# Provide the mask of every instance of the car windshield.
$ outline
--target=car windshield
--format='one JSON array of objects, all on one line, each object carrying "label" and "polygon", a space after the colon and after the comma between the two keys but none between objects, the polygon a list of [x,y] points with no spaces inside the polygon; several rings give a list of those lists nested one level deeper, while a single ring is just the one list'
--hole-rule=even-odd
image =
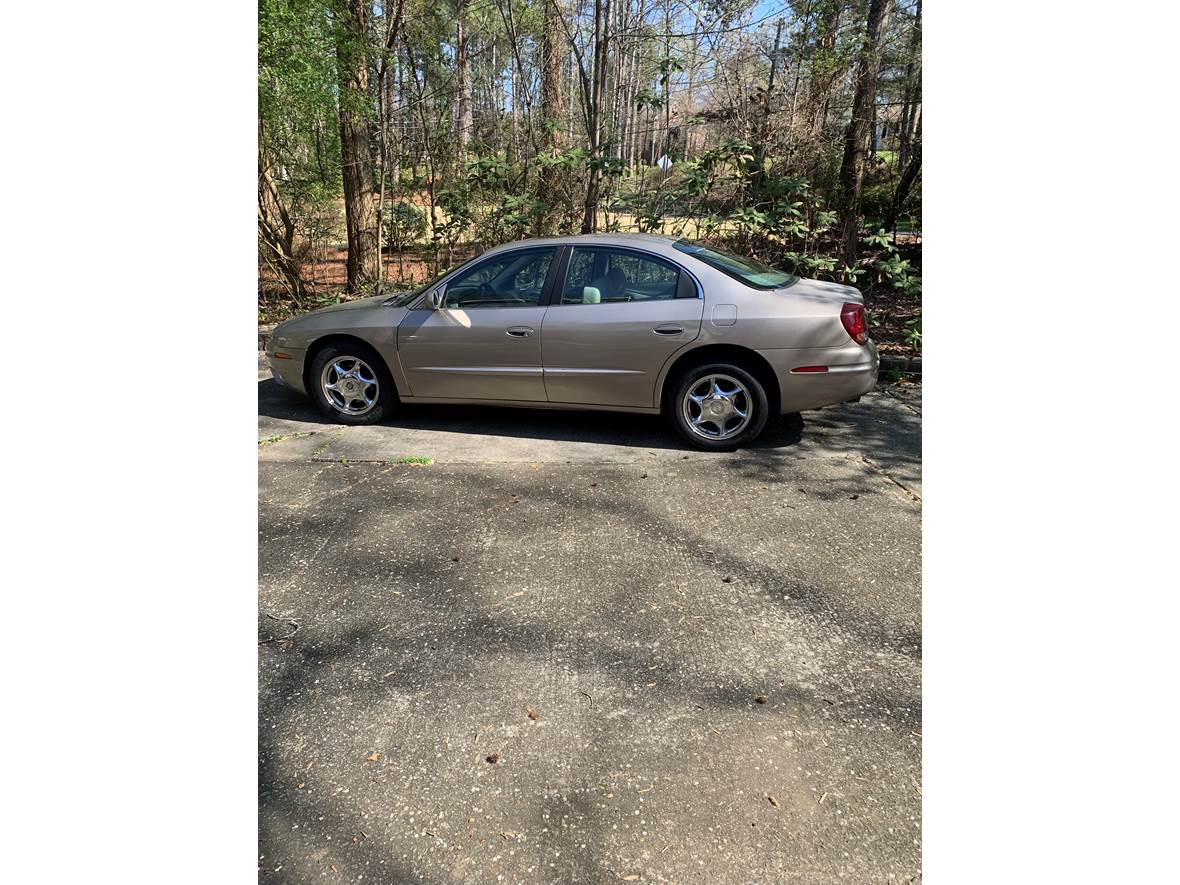
[{"label": "car windshield", "polygon": [[404,307],[408,305],[422,294],[450,271],[446,271],[436,275],[423,285],[418,288],[404,294],[395,296],[384,302],[385,306],[400,307]]},{"label": "car windshield", "polygon": [[694,240],[682,239],[672,244],[677,250],[693,256],[714,268],[750,286],[761,289],[776,289],[790,284],[798,280],[795,276],[769,267],[754,259],[737,255],[727,251],[706,246]]},{"label": "car windshield", "polygon": [[476,256],[458,266],[440,272],[416,289],[401,295],[397,295],[384,302],[384,306],[401,307],[407,306],[437,283],[443,278],[472,263],[480,256]]}]

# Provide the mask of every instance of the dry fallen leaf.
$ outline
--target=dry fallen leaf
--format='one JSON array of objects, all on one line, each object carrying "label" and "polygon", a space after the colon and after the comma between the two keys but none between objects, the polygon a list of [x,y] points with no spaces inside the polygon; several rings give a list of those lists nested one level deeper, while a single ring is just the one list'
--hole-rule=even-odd
[{"label": "dry fallen leaf", "polygon": [[755,697],[755,702],[759,704],[766,704],[768,701],[768,697],[764,695],[760,695]]},{"label": "dry fallen leaf", "polygon": [[329,866],[334,873],[338,873],[337,867],[333,864]]},{"label": "dry fallen leaf", "polygon": [[494,752],[486,757],[486,761],[491,764],[496,764],[500,760],[501,756],[498,752]]},{"label": "dry fallen leaf", "polygon": [[768,795],[768,800],[771,805],[775,807],[779,807],[779,802],[772,795]]},{"label": "dry fallen leaf", "polygon": [[632,875],[624,876],[622,881],[636,881],[640,879],[640,876],[634,874]]},{"label": "dry fallen leaf", "polygon": [[305,788],[306,784],[301,782],[297,785],[297,789],[301,790]]},{"label": "dry fallen leaf", "polygon": [[530,706],[527,710],[527,714],[528,718],[535,721],[541,719],[541,714],[535,709]]},{"label": "dry fallen leaf", "polygon": [[380,760],[381,756],[380,752],[374,752],[367,756],[365,760],[372,762],[376,762]]}]

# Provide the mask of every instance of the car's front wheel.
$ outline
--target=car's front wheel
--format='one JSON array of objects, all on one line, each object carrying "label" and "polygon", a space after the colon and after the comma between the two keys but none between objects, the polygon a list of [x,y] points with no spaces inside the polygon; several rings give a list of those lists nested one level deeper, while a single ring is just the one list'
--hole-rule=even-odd
[{"label": "car's front wheel", "polygon": [[309,370],[308,385],[313,398],[324,412],[339,422],[352,425],[364,425],[377,423],[392,413],[397,400],[392,378],[380,356],[370,348],[358,343],[345,342],[326,346],[315,355]]},{"label": "car's front wheel", "polygon": [[689,369],[681,376],[667,405],[670,419],[680,434],[693,445],[710,450],[729,451],[751,442],[764,430],[769,417],[768,397],[762,384],[746,369],[731,363],[711,363]]}]

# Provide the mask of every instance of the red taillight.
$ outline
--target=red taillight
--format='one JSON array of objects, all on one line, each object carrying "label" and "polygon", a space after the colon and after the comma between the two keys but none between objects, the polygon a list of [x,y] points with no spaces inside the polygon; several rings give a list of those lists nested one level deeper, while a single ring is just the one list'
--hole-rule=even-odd
[{"label": "red taillight", "polygon": [[856,303],[845,303],[842,308],[840,318],[844,327],[852,339],[861,345],[867,341],[867,327],[865,319],[863,305]]}]

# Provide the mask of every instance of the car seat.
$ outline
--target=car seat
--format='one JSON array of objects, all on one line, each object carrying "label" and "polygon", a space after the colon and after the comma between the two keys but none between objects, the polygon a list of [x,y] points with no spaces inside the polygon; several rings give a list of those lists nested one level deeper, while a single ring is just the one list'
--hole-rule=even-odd
[{"label": "car seat", "polygon": [[624,272],[618,268],[612,268],[604,275],[599,277],[590,284],[591,288],[597,289],[601,294],[601,301],[618,301],[623,300],[625,294],[624,289],[627,281]]}]

